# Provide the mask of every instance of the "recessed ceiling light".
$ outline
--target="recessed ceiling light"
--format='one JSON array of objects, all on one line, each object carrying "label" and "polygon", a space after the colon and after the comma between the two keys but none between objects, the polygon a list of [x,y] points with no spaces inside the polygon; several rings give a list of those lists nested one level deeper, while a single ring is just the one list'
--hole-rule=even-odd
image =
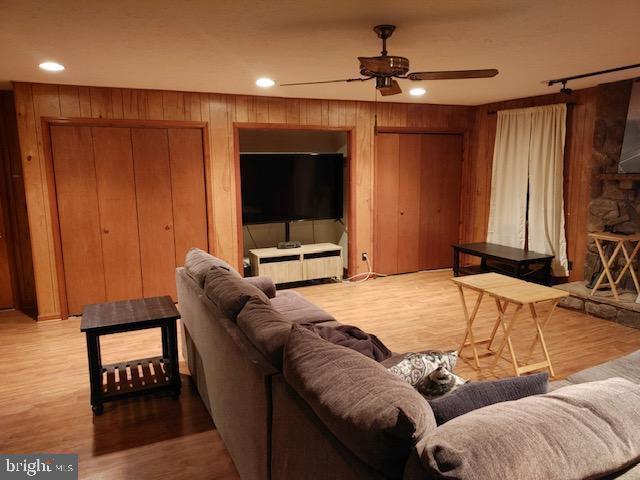
[{"label": "recessed ceiling light", "polygon": [[272,79],[266,77],[262,77],[258,79],[255,82],[257,86],[264,88],[272,87],[275,83]]},{"label": "recessed ceiling light", "polygon": [[417,88],[413,88],[409,91],[410,95],[415,96],[420,96],[425,94],[426,93],[426,89],[418,87]]},{"label": "recessed ceiling light", "polygon": [[58,63],[54,62],[47,61],[39,64],[39,68],[50,72],[59,72],[64,70],[65,68],[64,66]]}]

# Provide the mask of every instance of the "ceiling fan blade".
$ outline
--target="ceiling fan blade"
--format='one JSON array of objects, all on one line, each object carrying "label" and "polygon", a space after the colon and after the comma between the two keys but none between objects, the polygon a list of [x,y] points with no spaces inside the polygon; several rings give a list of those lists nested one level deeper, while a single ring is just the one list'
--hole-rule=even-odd
[{"label": "ceiling fan blade", "polygon": [[346,83],[355,82],[359,82],[357,81],[363,82],[371,79],[374,77],[367,77],[365,78],[357,78],[343,79],[333,80],[321,81],[303,82],[293,83],[279,84],[279,86],[290,86],[305,85],[322,84],[335,83],[348,82]]},{"label": "ceiling fan blade", "polygon": [[402,93],[402,90],[399,84],[396,80],[392,80],[391,85],[390,87],[382,87],[378,89],[380,92],[382,96],[387,96],[394,95]]},{"label": "ceiling fan blade", "polygon": [[497,69],[481,69],[479,70],[470,70],[448,71],[418,72],[414,72],[407,74],[406,79],[417,81],[424,80],[434,80],[457,79],[484,78],[490,78],[495,76],[499,73]]}]

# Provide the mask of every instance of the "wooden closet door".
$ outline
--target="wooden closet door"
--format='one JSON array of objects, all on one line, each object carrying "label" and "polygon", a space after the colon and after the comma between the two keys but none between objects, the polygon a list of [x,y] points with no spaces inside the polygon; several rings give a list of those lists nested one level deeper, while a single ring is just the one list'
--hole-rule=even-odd
[{"label": "wooden closet door", "polygon": [[207,251],[208,247],[205,177],[203,152],[202,133],[201,129],[168,129],[168,137],[170,157],[171,183],[173,210],[173,218],[175,242],[175,266],[180,266],[184,264],[185,255],[190,248],[197,247]]},{"label": "wooden closet door", "polygon": [[131,138],[131,130],[126,128],[96,127],[92,130],[100,224],[106,293],[106,301],[111,301],[143,297],[135,185]]},{"label": "wooden closet door", "polygon": [[421,186],[421,171],[423,164],[422,135],[416,134],[400,134],[399,149],[398,215],[398,247],[397,251],[398,265],[397,269],[399,273],[414,272],[420,270],[420,248]]},{"label": "wooden closet door", "polygon": [[[0,309],[6,309],[14,307],[13,291],[11,274],[9,262],[10,262],[7,240],[8,232],[6,228],[7,224],[4,209],[4,203],[2,198],[0,198]],[[0,195],[4,194],[3,193],[0,185]]]},{"label": "wooden closet door", "polygon": [[141,128],[132,128],[131,133],[136,187],[143,293],[145,297],[164,295],[170,295],[176,301],[175,270],[175,247],[174,243],[171,177],[167,129]]},{"label": "wooden closet door", "polygon": [[52,126],[50,130],[57,203],[67,302],[69,314],[80,314],[84,304],[104,302],[106,297],[96,180],[94,164],[91,128],[85,127],[61,126]]},{"label": "wooden closet door", "polygon": [[374,205],[375,212],[374,225],[374,255],[372,259],[375,271],[379,273],[390,274],[398,273],[398,267],[399,181],[400,143],[400,134],[377,134],[376,139],[375,178]]},{"label": "wooden closet door", "polygon": [[423,161],[422,170],[420,212],[420,269],[427,270],[431,269],[448,268],[452,266],[452,254],[451,245],[459,242],[460,220],[460,198],[463,146],[463,137],[459,134],[421,134],[422,140]]}]

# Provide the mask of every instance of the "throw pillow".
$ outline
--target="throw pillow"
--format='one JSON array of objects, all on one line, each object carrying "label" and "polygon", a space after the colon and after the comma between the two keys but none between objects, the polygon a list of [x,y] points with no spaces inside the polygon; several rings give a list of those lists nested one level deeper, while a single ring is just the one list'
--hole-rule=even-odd
[{"label": "throw pillow", "polygon": [[260,290],[270,299],[276,298],[276,289],[275,285],[270,277],[262,276],[257,276],[255,277],[245,277],[244,280],[248,283],[254,286]]},{"label": "throw pillow", "polygon": [[439,426],[454,418],[467,413],[473,410],[500,402],[516,400],[529,396],[547,393],[548,387],[548,373],[539,373],[533,375],[503,379],[494,381],[470,382],[460,387],[456,391],[442,397],[429,400],[434,413]]},{"label": "throw pillow", "polygon": [[453,374],[453,370],[457,362],[457,351],[426,351],[421,353],[410,353],[405,355],[403,359],[394,365],[388,368],[388,370],[416,388],[419,392],[428,397],[432,397],[444,394],[452,390],[465,383],[463,379]]},{"label": "throw pillow", "polygon": [[222,267],[212,266],[206,275],[204,290],[207,298],[220,309],[223,314],[232,321],[236,321],[236,318],[245,305],[251,298],[255,298],[264,303],[269,303],[269,300],[263,292],[226,269]]},{"label": "throw pillow", "polygon": [[240,275],[228,263],[198,248],[191,248],[186,255],[184,266],[186,273],[202,288],[204,288],[205,278],[208,271],[214,266],[220,267],[230,272],[240,279]]},{"label": "throw pillow", "polygon": [[320,337],[334,344],[344,346],[360,353],[378,362],[380,362],[390,357],[392,353],[375,335],[365,332],[356,326],[348,325],[328,326],[313,324],[303,324],[302,326],[317,333]]}]

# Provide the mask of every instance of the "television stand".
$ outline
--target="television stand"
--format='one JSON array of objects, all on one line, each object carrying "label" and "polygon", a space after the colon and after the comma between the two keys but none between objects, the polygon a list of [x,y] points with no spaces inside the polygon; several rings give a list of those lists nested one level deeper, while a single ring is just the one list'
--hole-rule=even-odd
[{"label": "television stand", "polygon": [[278,284],[328,278],[342,278],[343,269],[342,254],[342,247],[329,243],[308,244],[297,248],[286,249],[270,248],[253,249],[249,250],[252,275],[271,277],[274,283]]}]

